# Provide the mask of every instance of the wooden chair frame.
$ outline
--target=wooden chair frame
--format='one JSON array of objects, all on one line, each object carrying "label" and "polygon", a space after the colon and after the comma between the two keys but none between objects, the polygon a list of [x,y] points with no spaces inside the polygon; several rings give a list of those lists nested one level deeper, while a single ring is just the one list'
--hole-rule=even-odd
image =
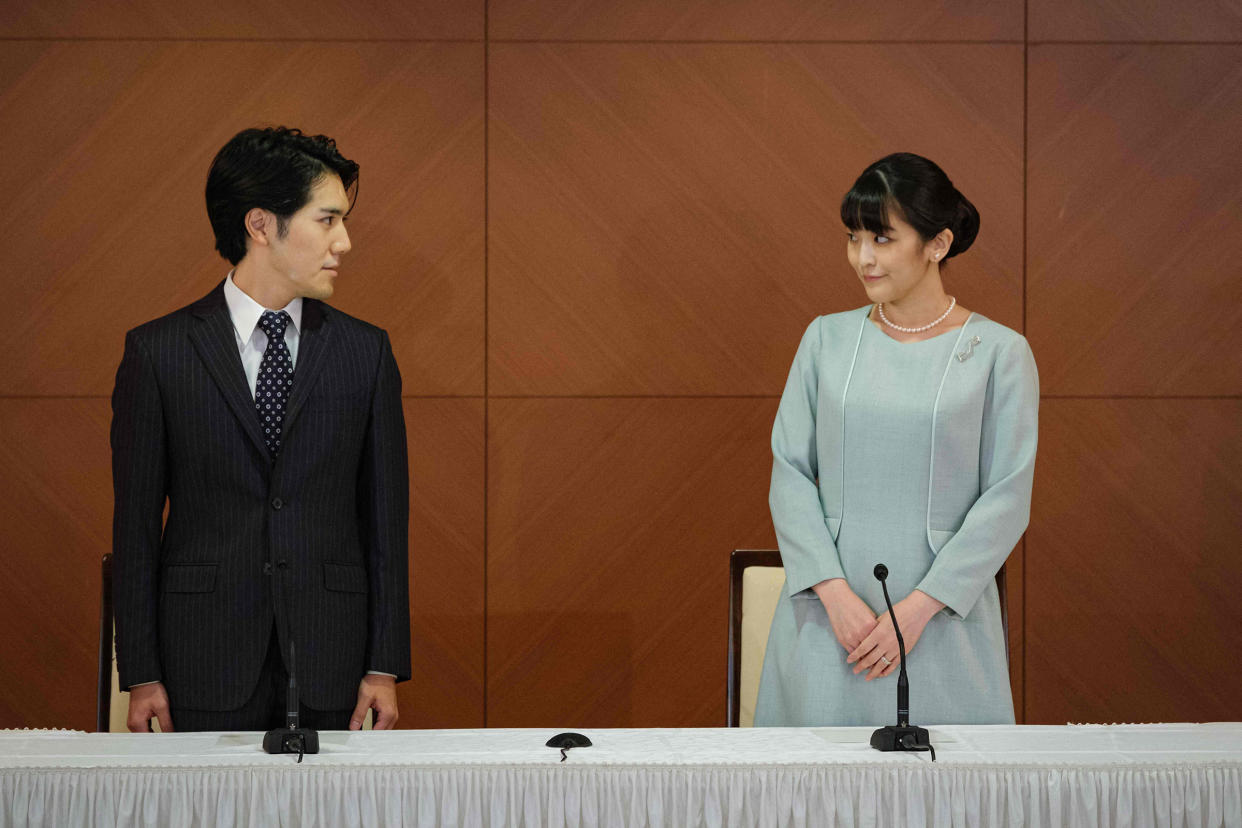
[{"label": "wooden chair frame", "polygon": [[112,553],[107,553],[102,556],[101,565],[101,598],[99,632],[97,702],[97,732],[108,732],[110,727],[111,685],[113,650],[114,624],[112,585]]}]

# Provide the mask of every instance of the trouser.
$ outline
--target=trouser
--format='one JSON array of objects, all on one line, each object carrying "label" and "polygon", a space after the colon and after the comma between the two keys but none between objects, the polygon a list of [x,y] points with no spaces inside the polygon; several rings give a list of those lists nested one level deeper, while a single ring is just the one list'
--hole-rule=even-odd
[{"label": "trouser", "polygon": [[[274,625],[267,653],[253,692],[249,699],[239,708],[223,711],[199,710],[182,707],[171,707],[173,726],[176,731],[264,731],[285,726],[288,684],[288,675],[282,660],[276,629]],[[299,707],[300,726],[317,730],[348,730],[352,709],[324,711],[313,709],[300,702]]]}]

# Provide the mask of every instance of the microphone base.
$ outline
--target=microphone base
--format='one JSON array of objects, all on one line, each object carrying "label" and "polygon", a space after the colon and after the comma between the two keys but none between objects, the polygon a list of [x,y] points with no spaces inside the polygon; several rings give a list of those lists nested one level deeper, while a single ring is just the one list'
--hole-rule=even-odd
[{"label": "microphone base", "polygon": [[931,748],[929,732],[925,728],[914,726],[901,726],[887,726],[874,731],[870,740],[870,746],[874,749],[884,752],[901,751],[927,751]]},{"label": "microphone base", "polygon": [[291,753],[296,754],[319,754],[319,737],[317,731],[309,728],[286,728],[274,729],[266,732],[263,742],[263,748],[266,753],[273,754]]}]

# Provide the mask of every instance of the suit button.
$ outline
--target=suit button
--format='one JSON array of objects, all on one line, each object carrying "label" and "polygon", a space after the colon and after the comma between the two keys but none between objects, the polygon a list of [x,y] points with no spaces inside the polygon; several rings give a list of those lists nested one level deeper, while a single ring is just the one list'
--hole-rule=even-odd
[{"label": "suit button", "polygon": [[278,561],[276,565],[279,569],[283,570],[287,568],[287,562],[283,559]]},{"label": "suit button", "polygon": [[282,499],[278,497],[274,497],[271,502],[272,508],[275,510],[279,510],[284,506]]}]

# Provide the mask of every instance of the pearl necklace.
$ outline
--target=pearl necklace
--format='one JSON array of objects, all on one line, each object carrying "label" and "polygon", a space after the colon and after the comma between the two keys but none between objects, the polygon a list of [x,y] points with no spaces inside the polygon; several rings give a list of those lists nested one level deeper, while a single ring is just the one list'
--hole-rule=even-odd
[{"label": "pearl necklace", "polygon": [[883,303],[877,304],[877,310],[882,322],[889,327],[904,333],[918,333],[931,329],[946,319],[953,310],[956,304],[956,297],[950,297],[951,301],[947,310],[939,317],[931,323],[918,327],[907,327],[895,324],[888,320],[883,311]]}]

